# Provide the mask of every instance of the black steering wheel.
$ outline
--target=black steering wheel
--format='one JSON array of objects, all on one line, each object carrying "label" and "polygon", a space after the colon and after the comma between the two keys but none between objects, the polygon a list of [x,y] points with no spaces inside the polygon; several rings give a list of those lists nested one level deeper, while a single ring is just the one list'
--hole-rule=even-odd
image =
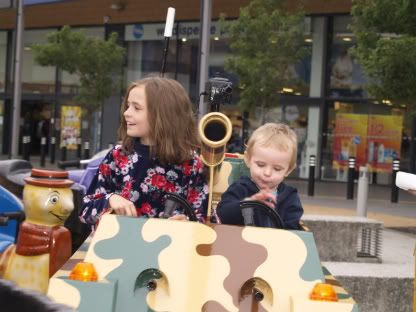
[{"label": "black steering wheel", "polygon": [[165,203],[165,207],[163,215],[163,218],[167,218],[171,217],[174,211],[180,208],[182,208],[184,212],[188,217],[190,221],[197,221],[197,218],[192,207],[190,205],[184,198],[174,193],[166,193],[165,197],[166,199]]},{"label": "black steering wheel", "polygon": [[273,223],[274,228],[280,229],[284,228],[282,219],[281,218],[277,211],[276,211],[263,203],[259,201],[253,200],[245,200],[240,202],[240,206],[242,213],[245,225],[256,226],[254,219],[254,209],[260,209],[264,211]]}]

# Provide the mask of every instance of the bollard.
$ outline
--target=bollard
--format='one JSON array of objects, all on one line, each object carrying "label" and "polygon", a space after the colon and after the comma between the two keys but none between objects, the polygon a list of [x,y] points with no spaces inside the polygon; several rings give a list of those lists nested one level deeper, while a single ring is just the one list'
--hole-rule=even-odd
[{"label": "bollard", "polygon": [[86,141],[85,143],[84,141],[84,159],[89,159],[90,157],[90,142]]},{"label": "bollard", "polygon": [[400,160],[398,159],[394,159],[392,165],[392,179],[391,198],[391,202],[393,203],[398,203],[399,189],[395,184],[397,173],[400,169]]},{"label": "bollard", "polygon": [[22,158],[25,160],[30,161],[30,147],[31,137],[29,136],[23,136],[22,139]]},{"label": "bollard", "polygon": [[354,182],[355,164],[355,157],[350,157],[348,161],[348,174],[347,189],[347,193],[346,198],[349,199],[353,199],[354,195]]},{"label": "bollard", "polygon": [[358,187],[357,194],[357,216],[366,217],[367,215],[367,202],[368,198],[369,180],[369,175],[368,168],[365,166],[360,166],[359,171]]},{"label": "bollard", "polygon": [[54,136],[53,135],[50,139],[50,163],[53,164],[55,163],[55,151],[56,141],[56,137]]},{"label": "bollard", "polygon": [[308,189],[308,196],[314,196],[314,185],[315,173],[316,159],[315,155],[310,155],[309,160],[309,170]]},{"label": "bollard", "polygon": [[67,159],[67,152],[66,139],[64,139],[63,142],[63,146],[61,148],[61,161],[66,161]]},{"label": "bollard", "polygon": [[81,159],[82,153],[82,141],[80,137],[78,137],[77,140],[77,158],[80,159]]},{"label": "bollard", "polygon": [[47,138],[45,137],[41,137],[40,155],[40,165],[41,167],[45,167],[45,162],[47,142]]},{"label": "bollard", "polygon": [[87,141],[85,142],[84,143],[84,159],[89,159],[90,157],[89,146],[89,142]]}]

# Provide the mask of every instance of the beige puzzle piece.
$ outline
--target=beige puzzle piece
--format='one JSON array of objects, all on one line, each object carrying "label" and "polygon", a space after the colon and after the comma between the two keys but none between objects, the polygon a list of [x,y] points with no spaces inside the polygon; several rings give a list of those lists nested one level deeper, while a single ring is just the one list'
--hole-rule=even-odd
[{"label": "beige puzzle piece", "polygon": [[109,273],[123,264],[123,258],[109,260],[103,259],[96,255],[94,251],[95,247],[95,244],[103,240],[111,238],[116,236],[119,231],[119,223],[114,215],[106,214],[101,218],[99,226],[101,227],[100,231],[96,232],[92,240],[84,261],[93,263],[97,272],[98,278],[100,280],[104,279]]},{"label": "beige puzzle piece", "polygon": [[[285,230],[265,229],[262,231],[258,231],[253,227],[246,227],[243,231],[243,238],[249,242],[262,245],[268,250],[268,256],[267,261],[260,266],[256,271],[254,276],[259,277],[267,281],[272,289],[279,292],[273,294],[273,306],[268,308],[272,311],[290,311],[290,295],[299,298],[308,298],[313,286],[321,280],[311,281],[306,281],[301,278],[299,273],[307,257],[307,250],[305,245],[301,238],[295,234]],[[286,248],[290,248],[290,257],[283,256]]]},{"label": "beige puzzle piece", "polygon": [[151,303],[150,307],[156,311],[201,311],[202,306],[208,301],[213,300],[220,302],[225,307],[227,311],[238,311],[238,308],[234,306],[231,295],[224,289],[223,282],[230,272],[230,265],[225,257],[215,255],[206,257],[198,255],[195,248],[200,244],[212,244],[216,239],[216,233],[209,227],[197,223],[166,220],[166,225],[160,227],[160,220],[155,221],[150,219],[143,227],[143,239],[149,242],[151,242],[163,235],[169,236],[172,240],[171,244],[160,253],[159,258],[159,262],[160,270],[166,275],[170,285],[175,285],[169,289],[169,299],[165,301],[158,301],[148,295],[148,303]]}]

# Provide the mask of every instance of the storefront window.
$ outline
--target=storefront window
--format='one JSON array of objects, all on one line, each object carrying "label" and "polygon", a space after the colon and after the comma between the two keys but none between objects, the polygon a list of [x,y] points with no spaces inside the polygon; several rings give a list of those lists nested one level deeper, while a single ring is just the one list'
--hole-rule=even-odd
[{"label": "storefront window", "polygon": [[[128,43],[128,59],[126,71],[126,79],[127,85],[132,81],[153,73],[159,73],[161,69],[163,52],[165,44],[165,40],[163,36],[164,30],[164,24],[136,24],[136,25],[126,25],[125,39]],[[197,93],[198,56],[200,29],[200,22],[181,22],[174,25],[173,35],[170,41],[166,67],[165,76],[177,79],[186,88],[190,95],[193,102],[200,100],[195,97]],[[219,22],[213,20],[210,31],[211,36],[210,47],[210,53],[208,63],[208,77],[220,76],[230,79],[237,87],[237,77],[224,71],[224,61],[230,54],[228,41],[220,32],[220,27]],[[233,94],[233,103],[238,102],[238,93],[235,87]]]},{"label": "storefront window", "polygon": [[357,170],[360,166],[367,166],[374,178],[377,173],[377,183],[384,184],[390,183],[393,159],[402,159],[403,164],[408,163],[409,155],[402,137],[407,125],[405,108],[387,101],[380,103],[376,102],[366,103],[349,103],[336,101],[328,108],[328,129],[323,133],[322,144],[323,148],[322,155],[321,178],[325,179],[343,181],[347,180],[348,161],[350,157],[355,157]]},{"label": "storefront window", "polygon": [[7,45],[7,32],[5,31],[0,31],[0,92],[4,92],[5,88],[6,68]]},{"label": "storefront window", "polygon": [[351,56],[348,50],[355,45],[355,37],[348,28],[348,27],[351,22],[351,16],[335,16],[333,19],[333,34],[332,43],[330,47],[329,72],[329,89],[328,87],[329,96],[336,98],[367,98],[368,95],[364,88],[367,82],[367,79],[361,67]]},{"label": "storefront window", "polygon": [[[72,94],[77,93],[77,89],[80,83],[80,79],[78,75],[74,74],[69,74],[68,72],[64,71],[62,73],[62,78],[61,92],[65,94],[70,93]],[[78,31],[81,30],[83,31],[90,37],[104,38],[104,27],[89,27],[87,28],[70,28],[74,31]]]},{"label": "storefront window", "polygon": [[55,67],[51,66],[40,66],[35,62],[33,52],[31,46],[33,44],[41,44],[47,42],[47,35],[54,29],[48,29],[46,30],[25,30],[23,36],[22,70],[22,86],[23,92],[39,94],[38,93],[46,94],[44,93],[54,93],[55,89]]}]

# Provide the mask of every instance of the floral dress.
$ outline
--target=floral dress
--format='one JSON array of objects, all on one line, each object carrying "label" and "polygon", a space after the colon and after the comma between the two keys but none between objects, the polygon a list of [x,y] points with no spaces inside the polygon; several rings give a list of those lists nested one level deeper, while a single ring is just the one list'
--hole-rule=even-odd
[{"label": "floral dress", "polygon": [[[208,188],[203,170],[202,161],[196,153],[192,154],[192,159],[181,164],[162,166],[157,159],[149,157],[149,146],[143,145],[135,140],[133,153],[125,155],[121,150],[121,145],[116,145],[106,156],[100,165],[83,201],[83,207],[80,217],[81,222],[95,226],[102,214],[108,210],[108,199],[113,194],[118,194],[134,203],[138,216],[151,217],[162,217],[164,209],[164,196],[167,192],[176,193],[186,199],[193,209],[199,221],[203,222],[206,215],[208,196]],[[183,213],[183,211],[176,211],[175,213]]]}]

